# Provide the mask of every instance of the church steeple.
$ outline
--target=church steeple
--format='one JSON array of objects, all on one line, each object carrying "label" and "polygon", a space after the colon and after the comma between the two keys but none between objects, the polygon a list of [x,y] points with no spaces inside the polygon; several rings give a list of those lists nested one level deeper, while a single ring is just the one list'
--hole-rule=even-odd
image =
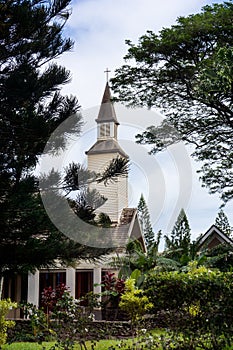
[{"label": "church steeple", "polygon": [[[88,158],[88,170],[100,173],[106,168],[113,159],[119,157],[128,158],[128,156],[120,146],[117,139],[117,130],[119,123],[117,119],[113,103],[112,103],[109,85],[107,81],[98,115],[96,120],[97,126],[97,140],[89,150],[85,152]],[[89,188],[94,188],[102,195],[107,198],[107,202],[100,207],[99,211],[108,214],[112,221],[113,222],[118,222],[122,209],[128,206],[128,177],[119,177],[115,182],[106,186],[102,183],[98,184],[91,184]]]},{"label": "church steeple", "polygon": [[97,139],[100,140],[106,139],[113,138],[117,140],[117,128],[119,124],[118,120],[117,119],[115,111],[114,106],[111,100],[111,95],[109,85],[107,81],[103,96],[98,116],[96,120],[98,126],[97,127]]}]

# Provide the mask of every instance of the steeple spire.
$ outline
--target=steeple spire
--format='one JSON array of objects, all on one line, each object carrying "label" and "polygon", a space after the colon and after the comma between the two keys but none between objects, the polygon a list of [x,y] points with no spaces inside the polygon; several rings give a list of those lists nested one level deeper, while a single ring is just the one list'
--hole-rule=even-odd
[{"label": "steeple spire", "polygon": [[111,94],[109,84],[107,81],[105,88],[101,103],[101,104],[108,103],[112,103],[111,100]]},{"label": "steeple spire", "polygon": [[123,157],[128,158],[128,155],[123,151],[118,143],[117,138],[117,131],[119,123],[117,119],[113,103],[112,102],[111,94],[109,84],[107,81],[103,95],[101,104],[97,119],[96,118],[97,126],[97,141],[86,153],[87,155],[96,154],[110,153],[115,154],[117,153]]},{"label": "steeple spire", "polygon": [[103,96],[99,112],[98,116],[96,120],[97,124],[102,123],[107,123],[112,122],[117,125],[119,125],[119,123],[116,116],[115,110],[113,104],[111,100],[112,99],[111,96],[110,88],[108,83],[107,81]]}]

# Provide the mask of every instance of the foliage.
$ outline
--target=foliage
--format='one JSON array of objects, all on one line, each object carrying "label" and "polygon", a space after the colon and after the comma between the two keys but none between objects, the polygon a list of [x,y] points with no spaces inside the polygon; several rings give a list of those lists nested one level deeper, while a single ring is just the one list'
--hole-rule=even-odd
[{"label": "foliage", "polygon": [[139,39],[139,43],[135,45],[128,40],[126,42],[129,46],[128,53],[125,58],[133,64],[126,64],[116,70],[115,78],[111,80],[113,90],[119,95],[118,99],[130,105],[135,105],[159,108],[163,109],[167,117],[158,128],[151,126],[137,138],[139,143],[148,143],[153,145],[152,152],[160,151],[172,144],[182,140],[192,145],[194,150],[193,155],[197,160],[203,162],[201,169],[203,184],[209,188],[211,193],[219,192],[224,203],[233,198],[232,155],[232,131],[233,127],[232,118],[232,76],[233,68],[232,63],[233,45],[232,25],[233,5],[230,0],[220,4],[214,4],[205,6],[200,13],[178,18],[176,24],[168,28],[164,28],[157,34],[149,31]]},{"label": "foliage", "polygon": [[118,278],[116,278],[115,273],[112,273],[107,271],[104,276],[102,282],[105,292],[106,291],[113,293],[113,295],[120,295],[125,292],[124,291],[125,287],[125,283],[124,279]]},{"label": "foliage", "polygon": [[153,244],[149,246],[146,252],[143,249],[141,245],[138,241],[130,241],[126,248],[126,254],[123,256],[118,256],[112,260],[112,266],[119,268],[119,275],[125,279],[130,277],[135,279],[135,283],[137,287],[142,287],[145,279],[146,274],[152,270],[159,271],[171,271],[179,269],[179,264],[174,260],[167,257],[163,253],[159,253],[158,249],[162,233],[159,231],[156,239]]},{"label": "foliage", "polygon": [[55,289],[54,289],[50,286],[43,289],[41,299],[41,304],[47,314],[48,314],[53,311],[58,301],[62,298],[63,294],[68,292],[68,289],[65,284],[61,283],[62,284],[57,285]]},{"label": "foliage", "polygon": [[[50,262],[59,255],[65,257],[67,250],[72,244],[55,229],[47,217],[39,194],[38,181],[32,173],[51,133],[59,125],[71,115],[76,113],[79,108],[76,98],[72,97],[62,96],[59,91],[63,85],[69,81],[70,75],[66,69],[58,65],[53,59],[70,50],[73,44],[71,40],[63,37],[63,28],[70,14],[68,7],[70,0],[41,1],[18,0],[20,1],[0,1],[1,12],[0,49],[1,54],[0,65],[0,99],[1,103],[0,122],[0,178],[1,182],[0,201],[1,218],[0,223],[1,238],[0,251],[0,274],[5,271],[26,271]],[[75,120],[67,134],[57,135],[49,151],[58,151],[64,148],[68,136],[75,133],[79,134],[81,125],[81,117],[77,114]]]},{"label": "foliage", "polygon": [[[40,309],[31,304],[23,305],[25,314],[30,319],[34,336],[34,340],[41,344],[49,335],[56,343],[49,349],[52,350],[58,349],[69,350],[74,348],[76,342],[77,342],[86,349],[85,343],[90,323],[94,318],[94,314],[91,313],[92,309],[87,311],[84,307],[80,306],[80,301],[73,298],[70,294],[67,287],[63,284],[59,284],[55,289],[49,288],[44,289],[42,297],[43,308]],[[91,298],[90,294],[88,297]]]},{"label": "foliage", "polygon": [[212,268],[216,268],[223,272],[232,271],[233,271],[233,249],[232,245],[228,244],[221,244],[219,245],[206,251],[205,254],[206,258],[205,262],[205,266]]},{"label": "foliage", "polygon": [[[194,300],[201,300],[201,305],[205,305],[212,297],[216,291],[211,286],[215,284],[217,289],[219,281],[224,278],[225,275],[202,266],[197,268],[197,262],[193,261],[188,264],[189,270],[187,273],[179,273],[178,271],[172,272],[152,273],[147,276],[145,283],[146,294],[151,296],[154,305],[154,309],[159,310],[173,309],[178,310],[184,304],[189,305],[193,304]],[[156,303],[154,298],[158,301]]]},{"label": "foliage", "polygon": [[18,307],[17,306],[17,304],[13,302],[12,303],[10,299],[2,299],[4,300],[0,300],[0,347],[6,343],[7,337],[7,329],[13,327],[14,327],[15,323],[14,321],[6,320],[6,317],[10,309]]},{"label": "foliage", "polygon": [[[34,305],[31,303],[22,303],[20,306],[22,307],[24,314],[25,318],[28,318],[30,321],[30,323],[32,334],[28,333],[23,335],[27,340],[28,341],[34,341],[38,343],[39,344],[48,337],[53,335],[52,329],[49,328],[48,319],[48,318],[44,310],[38,308]],[[17,335],[17,339],[18,341],[18,337]]]},{"label": "foliage", "polygon": [[[34,171],[37,164],[46,147],[49,154],[57,154],[66,147],[67,139],[73,135],[79,135],[83,124],[79,109],[78,100],[74,97],[62,96],[60,91],[63,85],[68,83],[71,77],[70,72],[56,63],[55,59],[72,49],[73,43],[70,39],[63,36],[63,31],[71,12],[69,6],[72,0],[38,0],[34,1],[26,0],[17,1],[0,1],[0,100],[1,104],[0,119],[0,209],[1,213],[0,226],[0,276],[13,272],[24,272],[31,271],[42,266],[51,266],[57,258],[63,263],[68,264],[77,258],[94,259],[102,254],[106,253],[106,249],[91,248],[80,244],[69,239],[59,231],[51,222],[44,208],[40,193],[50,195],[52,191],[56,199],[51,205],[59,211],[60,200],[74,191],[79,191],[82,198],[83,194],[90,200],[91,195],[84,190],[90,180],[109,182],[111,177],[115,178],[115,170],[118,176],[127,172],[127,163],[121,159],[114,159],[105,170],[104,176],[91,173],[78,164],[72,164],[64,170],[64,177],[53,170],[47,176],[41,175],[40,183]],[[82,205],[81,199],[76,201],[69,199],[69,205],[86,221],[93,219],[93,211],[96,207],[90,208]],[[69,119],[68,128],[57,131],[57,127],[62,124],[66,126]],[[96,199],[91,203],[96,206],[97,194],[91,194]],[[52,141],[48,138],[56,130]]]},{"label": "foliage", "polygon": [[[177,334],[170,329],[166,328],[165,329],[159,328],[151,329],[151,319],[148,319],[146,323],[146,328],[141,321],[137,336],[132,339],[132,337],[129,338],[129,330],[127,324],[118,324],[118,329],[118,333],[113,332],[117,327],[116,323],[105,323],[100,326],[98,322],[92,325],[88,328],[95,340],[84,342],[88,350],[124,349],[138,350],[141,349],[153,350],[164,349],[174,349],[172,348],[187,349],[192,348],[196,344],[195,350],[213,350],[215,348],[210,340],[211,335],[200,334],[200,338],[189,338],[186,333],[185,338],[181,333]],[[11,350],[42,349],[50,349],[53,344],[44,342],[39,346],[32,343],[14,343],[3,347],[4,349]],[[222,341],[222,346],[221,350],[230,350],[233,346],[225,347]],[[97,341],[99,333],[103,334],[104,339]],[[80,344],[76,343],[74,347],[75,350],[80,349]],[[108,328],[111,328],[109,333]],[[127,329],[125,334],[126,327]]]},{"label": "foliage", "polygon": [[98,225],[100,225],[102,227],[107,227],[105,228],[111,227],[112,223],[111,219],[110,218],[107,214],[103,213],[100,213],[98,216],[97,220],[96,220]]},{"label": "foliage", "polygon": [[[110,181],[115,181],[120,176],[125,176],[128,168],[128,160],[126,163],[122,157],[116,157],[109,162],[103,172],[98,174],[93,171],[90,171],[83,166],[74,162],[65,168],[65,174],[64,179],[61,179],[62,184],[62,188],[65,192],[68,198],[69,204],[78,217],[89,224],[96,225],[103,227],[110,227],[112,223],[109,217],[105,213],[101,213],[96,217],[95,210],[101,206],[108,200],[95,189],[90,189],[88,186],[92,183],[99,183],[104,182],[106,187]],[[74,200],[70,194],[74,191],[79,191]],[[50,187],[56,187],[56,184],[51,182]],[[59,174],[56,175],[59,179]],[[106,176],[108,172],[108,179]]]},{"label": "foliage", "polygon": [[215,225],[225,234],[230,237],[232,230],[227,217],[223,210],[221,209],[218,214],[215,221]]},{"label": "foliage", "polygon": [[171,233],[170,236],[165,236],[166,246],[166,248],[169,252],[169,257],[179,262],[183,265],[184,265],[188,262],[190,253],[191,245],[191,234],[188,220],[185,212],[183,208],[181,210],[176,221]]},{"label": "foliage", "polygon": [[[155,350],[161,350],[174,349],[174,346],[180,345],[180,347],[184,343],[184,339],[182,339],[182,336],[176,337],[176,341],[167,331],[165,332],[160,330],[156,332],[146,334],[142,336],[137,340],[137,343],[133,348],[132,339],[123,340],[115,339],[111,339],[101,340],[95,345],[91,341],[86,342],[88,350],[118,350],[119,348],[123,350],[134,350],[138,349]],[[5,350],[40,350],[42,347],[32,343],[14,343],[9,345],[6,345],[2,348]],[[43,343],[44,349],[49,350],[51,347],[51,343]],[[230,350],[233,348],[231,347],[224,347],[220,350]],[[186,346],[185,350],[189,349],[189,345],[186,339]],[[74,350],[80,350],[80,346],[77,344]],[[210,349],[206,343],[205,350]],[[195,350],[199,350],[198,345]]]},{"label": "foliage", "polygon": [[154,244],[155,239],[154,234],[151,223],[149,211],[145,200],[143,194],[141,194],[137,209],[138,209],[138,213],[139,221],[141,225],[142,230],[146,243],[147,247],[149,247]]},{"label": "foliage", "polygon": [[[114,273],[107,271],[103,277],[101,284],[103,288],[103,290],[101,294],[102,300],[101,305],[105,313],[105,318],[108,319],[114,320],[118,318],[119,306],[119,302],[121,297],[125,290],[125,280],[122,278],[116,277]],[[110,310],[111,315],[109,314],[108,309],[110,308],[109,312]]]},{"label": "foliage", "polygon": [[153,304],[149,302],[148,296],[144,295],[144,294],[142,289],[137,289],[135,286],[135,280],[131,278],[130,278],[126,280],[125,285],[125,291],[121,298],[119,305],[121,309],[128,313],[133,327],[135,327],[144,314],[153,307]]},{"label": "foliage", "polygon": [[165,327],[170,328],[172,338],[177,345],[176,349],[196,349],[197,345],[199,349],[221,349],[232,344],[233,339],[232,336],[233,332],[232,325],[233,299],[233,277],[232,273],[222,273],[218,271],[213,271],[205,267],[197,267],[197,262],[192,262],[189,266],[189,271],[185,273],[172,272],[157,274],[150,274],[145,283],[145,293],[154,306],[153,311],[157,314],[156,318],[162,320]]},{"label": "foliage", "polygon": [[97,183],[103,182],[106,186],[109,182],[116,182],[119,176],[125,177],[128,176],[129,163],[129,159],[122,157],[118,156],[112,160],[104,170],[100,176],[96,178]]},{"label": "foliage", "polygon": [[143,274],[146,269],[146,254],[143,249],[139,241],[134,240],[129,242],[126,247],[126,254],[123,256],[117,256],[117,257],[113,259],[113,265],[117,267],[119,270],[119,274],[122,278],[126,279],[132,276],[133,272],[136,285],[140,286],[144,279]]},{"label": "foliage", "polygon": [[53,350],[57,349],[72,350],[74,346],[78,334],[78,342],[86,348],[85,343],[86,338],[88,330],[88,326],[90,319],[88,318],[90,315],[86,313],[84,309],[80,305],[80,301],[76,300],[65,291],[62,296],[57,302],[51,316],[54,320],[52,323],[52,328],[56,335],[56,344],[50,349]]}]

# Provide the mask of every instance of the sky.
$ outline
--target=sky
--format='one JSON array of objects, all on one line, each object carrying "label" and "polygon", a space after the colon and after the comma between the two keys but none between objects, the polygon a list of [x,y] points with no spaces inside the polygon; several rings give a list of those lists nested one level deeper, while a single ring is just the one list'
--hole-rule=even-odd
[{"label": "sky", "polygon": [[[115,69],[120,67],[124,62],[123,58],[127,51],[126,39],[130,39],[133,43],[137,43],[139,37],[149,30],[156,32],[175,23],[178,16],[186,16],[199,12],[203,6],[214,3],[219,3],[223,1],[191,0],[117,0],[73,0],[71,4],[72,14],[65,28],[65,34],[76,42],[71,52],[65,53],[58,61],[71,72],[72,82],[63,87],[63,93],[77,96],[82,109],[85,124],[82,136],[72,148],[67,157],[67,161],[74,157],[85,162],[85,152],[96,140],[95,118],[96,118],[106,82],[105,68],[110,69],[109,78],[113,77]],[[157,124],[165,117],[157,110],[130,110],[120,105],[115,106],[120,124],[119,131],[119,142],[131,158],[131,169],[129,179],[129,205],[133,207],[137,206],[140,194],[143,193],[149,207],[152,223],[156,233],[160,228],[165,235],[169,233],[181,208],[185,208],[190,224],[193,238],[206,231],[214,222],[221,203],[217,195],[209,195],[207,189],[203,189],[196,173],[198,166],[190,157],[190,149],[182,145],[175,146],[168,151],[155,157],[147,155],[150,148],[134,144],[135,135],[151,124]],[[232,226],[233,226],[233,203],[231,202],[224,209]]]}]

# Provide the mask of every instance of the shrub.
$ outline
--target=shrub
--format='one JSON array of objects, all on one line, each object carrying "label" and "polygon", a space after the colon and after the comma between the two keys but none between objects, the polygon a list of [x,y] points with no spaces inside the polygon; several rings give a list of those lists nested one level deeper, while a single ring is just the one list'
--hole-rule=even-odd
[{"label": "shrub", "polygon": [[130,278],[125,282],[125,291],[121,298],[119,305],[121,309],[128,313],[130,317],[132,325],[135,326],[137,323],[147,311],[153,307],[153,304],[149,302],[149,300],[147,296],[143,295],[143,290],[135,288],[135,280]]},{"label": "shrub", "polygon": [[[157,315],[157,319],[162,318],[164,326],[170,329],[174,332],[174,336],[178,340],[178,336],[181,332],[184,337],[182,341],[185,339],[192,339],[193,345],[197,339],[200,349],[209,348],[205,344],[210,342],[213,349],[223,349],[223,346],[231,344],[233,331],[233,274],[210,270],[204,267],[197,268],[194,264],[189,268],[189,273],[181,273],[173,272],[156,274],[152,273],[148,275],[145,284],[145,294],[154,305],[153,312]],[[188,347],[192,349],[191,342]],[[187,346],[187,342],[183,347]]]},{"label": "shrub", "polygon": [[[94,316],[89,310],[87,311],[84,307],[80,306],[80,301],[73,298],[70,294],[67,287],[63,284],[59,284],[54,290],[50,287],[43,290],[42,297],[43,308],[39,309],[32,304],[27,304],[23,305],[25,315],[30,319],[34,338],[34,340],[40,343],[44,340],[49,337],[55,341],[55,345],[50,348],[50,350],[60,349],[65,350],[73,350],[76,341],[85,348],[85,343],[88,332],[88,327]],[[93,299],[92,304],[96,302],[95,297],[89,293],[88,299]]]},{"label": "shrub", "polygon": [[48,315],[54,308],[59,300],[60,300],[65,292],[69,292],[69,291],[66,285],[62,283],[60,284],[58,284],[54,290],[51,286],[50,286],[43,289],[42,296],[42,306]]},{"label": "shrub", "polygon": [[223,273],[206,269],[205,267],[202,267],[187,273],[169,272],[155,274],[154,272],[148,275],[144,286],[146,295],[147,295],[154,306],[153,312],[167,309],[172,310],[178,310],[184,306],[189,307],[198,302],[201,308],[205,308],[208,303],[212,304],[216,302],[221,302],[222,298],[226,299],[226,295],[230,296],[233,284],[233,277],[232,273]]},{"label": "shrub", "polygon": [[125,288],[125,282],[123,279],[115,277],[115,273],[107,272],[106,272],[104,276],[101,284],[104,289],[105,290],[101,293],[102,299],[102,308],[104,312],[103,315],[107,320],[115,320],[118,318],[119,314],[118,315],[119,309],[119,303],[121,296],[124,292]]},{"label": "shrub", "polygon": [[0,300],[0,347],[6,343],[7,337],[7,329],[14,326],[16,324],[12,321],[8,320],[6,320],[6,317],[10,309],[15,308],[17,307],[17,303],[13,302],[9,299],[3,299],[5,300]]}]

